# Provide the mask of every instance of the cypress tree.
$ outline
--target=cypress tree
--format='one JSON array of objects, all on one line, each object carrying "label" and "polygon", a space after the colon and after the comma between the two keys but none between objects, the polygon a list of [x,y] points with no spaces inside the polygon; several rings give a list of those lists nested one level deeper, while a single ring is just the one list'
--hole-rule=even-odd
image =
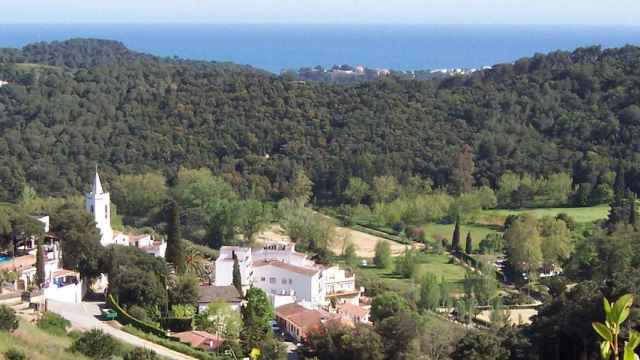
[{"label": "cypress tree", "polygon": [[619,166],[614,182],[614,202],[621,201],[625,197],[626,191],[626,182],[624,168],[621,166]]},{"label": "cypress tree", "polygon": [[460,231],[459,216],[456,220],[455,226],[452,238],[452,251],[458,251],[461,249],[460,246]]},{"label": "cypress tree", "polygon": [[467,254],[471,254],[472,252],[472,238],[470,233],[469,231],[466,238],[465,251]]},{"label": "cypress tree", "polygon": [[171,200],[166,206],[167,220],[167,246],[165,256],[166,261],[173,264],[178,273],[183,273],[185,269],[185,260],[183,244],[181,239],[180,222],[180,213],[178,205],[175,201]]},{"label": "cypress tree", "polygon": [[45,281],[45,265],[44,250],[42,241],[39,237],[37,240],[36,267],[35,281],[39,288]]},{"label": "cypress tree", "polygon": [[234,287],[236,288],[241,295],[243,294],[242,287],[242,281],[240,269],[239,265],[239,261],[237,256],[234,251],[233,254],[233,274],[232,272],[233,279],[232,279]]},{"label": "cypress tree", "polygon": [[629,204],[629,224],[636,230],[637,218],[636,199],[636,195],[633,193],[631,193],[628,198]]}]

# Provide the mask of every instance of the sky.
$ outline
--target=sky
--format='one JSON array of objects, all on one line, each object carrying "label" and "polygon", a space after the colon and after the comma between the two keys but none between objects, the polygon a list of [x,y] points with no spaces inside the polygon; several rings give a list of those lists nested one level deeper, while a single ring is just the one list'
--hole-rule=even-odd
[{"label": "sky", "polygon": [[203,23],[328,23],[351,24],[414,24],[561,25],[623,26],[640,26],[640,0],[329,0],[3,0],[0,9],[0,23]]}]

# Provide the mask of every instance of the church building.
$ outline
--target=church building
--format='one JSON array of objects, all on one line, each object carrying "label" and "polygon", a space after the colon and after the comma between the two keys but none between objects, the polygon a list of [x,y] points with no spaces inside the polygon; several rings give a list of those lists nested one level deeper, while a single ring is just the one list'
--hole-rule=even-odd
[{"label": "church building", "polygon": [[111,223],[111,209],[110,194],[103,190],[100,178],[98,172],[96,171],[92,190],[86,194],[85,208],[92,216],[101,235],[101,246],[115,245],[134,246],[148,253],[158,257],[164,257],[166,249],[166,242],[153,239],[150,234],[130,234],[112,230]]}]

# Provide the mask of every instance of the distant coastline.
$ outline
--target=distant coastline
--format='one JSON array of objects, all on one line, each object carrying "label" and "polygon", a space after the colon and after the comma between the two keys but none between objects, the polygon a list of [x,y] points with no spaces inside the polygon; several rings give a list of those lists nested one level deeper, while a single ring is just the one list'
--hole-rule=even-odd
[{"label": "distant coastline", "polygon": [[628,44],[640,45],[640,27],[535,26],[406,25],[311,25],[223,24],[219,25],[153,24],[69,24],[0,24],[0,47],[20,47],[30,42],[62,40],[77,37],[87,37],[119,40],[131,49],[156,55],[205,60],[228,61],[249,65],[277,74],[284,70],[320,66],[328,68],[338,64],[361,64],[367,68],[404,71],[444,69],[475,69],[498,63],[512,62],[522,57],[558,50],[570,50],[583,46],[619,47]]}]

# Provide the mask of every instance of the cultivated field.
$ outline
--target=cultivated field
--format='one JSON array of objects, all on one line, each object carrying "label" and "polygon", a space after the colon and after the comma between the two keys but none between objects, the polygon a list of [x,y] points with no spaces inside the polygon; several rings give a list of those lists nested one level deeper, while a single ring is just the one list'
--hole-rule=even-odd
[{"label": "cultivated field", "polygon": [[[392,255],[396,256],[402,254],[405,250],[405,245],[379,237],[348,228],[342,227],[336,227],[336,238],[329,249],[337,255],[342,254],[345,240],[349,240],[355,245],[357,256],[365,258],[373,258],[375,246],[378,241],[384,241],[390,244]],[[280,225],[274,224],[267,229],[256,236],[257,242],[261,244],[270,241],[290,242],[290,239],[284,230]],[[415,248],[421,244],[414,244]]]}]

